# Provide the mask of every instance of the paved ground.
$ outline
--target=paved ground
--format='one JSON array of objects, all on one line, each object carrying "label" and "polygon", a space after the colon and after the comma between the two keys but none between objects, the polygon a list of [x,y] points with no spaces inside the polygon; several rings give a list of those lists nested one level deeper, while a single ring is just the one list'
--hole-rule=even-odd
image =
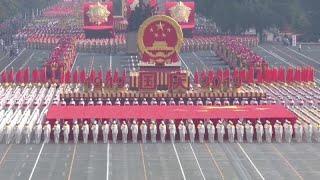
[{"label": "paved ground", "polygon": [[210,144],[184,144],[176,143],[175,145],[168,143],[164,144],[77,144],[57,145],[53,144],[43,145],[0,145],[1,156],[0,167],[0,179],[58,179],[75,179],[79,180],[86,179],[108,179],[112,180],[147,179],[163,179],[167,180],[176,179],[290,179],[317,179],[320,175],[320,155],[317,153],[320,149],[320,144],[233,144],[228,143],[220,144],[216,143]]}]

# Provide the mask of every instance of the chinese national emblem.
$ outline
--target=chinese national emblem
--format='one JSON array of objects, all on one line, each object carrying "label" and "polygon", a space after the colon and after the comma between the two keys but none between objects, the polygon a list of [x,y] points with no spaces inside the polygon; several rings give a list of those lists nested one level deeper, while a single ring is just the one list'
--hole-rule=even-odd
[{"label": "chinese national emblem", "polygon": [[104,23],[108,22],[108,18],[111,13],[110,12],[107,8],[107,5],[102,5],[98,2],[97,4],[92,5],[91,4],[87,13],[90,22],[96,24],[96,25],[100,25]]},{"label": "chinese national emblem", "polygon": [[178,56],[178,52],[179,54],[183,41],[183,34],[180,26],[175,20],[168,16],[162,15],[157,15],[149,18],[141,25],[138,34],[138,45],[142,58],[142,64],[149,64],[153,65],[160,66],[168,65],[177,63],[179,61]]},{"label": "chinese national emblem", "polygon": [[172,18],[173,18],[180,23],[183,22],[183,23],[187,23],[189,21],[189,17],[191,13],[191,8],[190,8],[184,4],[184,3],[180,1],[181,2],[179,2],[174,6],[169,9],[170,10],[170,14]]}]

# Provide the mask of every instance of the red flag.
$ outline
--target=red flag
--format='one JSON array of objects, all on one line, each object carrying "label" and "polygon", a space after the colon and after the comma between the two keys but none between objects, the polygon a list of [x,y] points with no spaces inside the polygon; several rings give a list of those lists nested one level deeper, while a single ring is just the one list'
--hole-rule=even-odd
[{"label": "red flag", "polygon": [[113,75],[113,83],[118,83],[119,77],[117,69],[116,69]]},{"label": "red flag", "polygon": [[86,79],[86,71],[84,68],[80,73],[80,83],[85,83]]},{"label": "red flag", "polygon": [[296,67],[294,74],[294,81],[297,82],[301,82],[301,68],[300,67]]},{"label": "red flag", "polygon": [[22,83],[23,82],[22,79],[23,81],[22,76],[22,70],[20,69],[16,72],[16,76],[15,81],[17,83]]},{"label": "red flag", "polygon": [[212,69],[210,70],[209,70],[208,74],[208,78],[209,84],[213,82],[214,78],[214,70]]},{"label": "red flag", "polygon": [[42,69],[38,71],[40,71],[40,77],[39,81],[43,83],[46,83],[47,79],[46,78],[46,67],[42,67],[44,68],[40,68]]},{"label": "red flag", "polygon": [[199,74],[197,69],[194,74],[194,82],[195,84],[199,84]]},{"label": "red flag", "polygon": [[292,67],[289,67],[286,71],[286,82],[290,83],[293,82],[293,71]]},{"label": "red flag", "polygon": [[23,75],[24,81],[24,83],[29,83],[30,70],[29,67],[27,67],[24,72],[24,77]]},{"label": "red flag", "polygon": [[284,68],[281,66],[280,65],[278,72],[278,81],[283,82],[285,82],[285,75]]},{"label": "red flag", "polygon": [[33,70],[32,73],[32,79],[33,83],[35,83],[39,82],[39,73],[37,68]]},{"label": "red flag", "polygon": [[8,76],[7,77],[9,78],[7,79],[9,83],[13,83],[14,81],[14,71],[12,67],[11,69],[8,73]]},{"label": "red flag", "polygon": [[277,67],[274,67],[272,71],[272,78],[273,82],[278,82],[278,71]]},{"label": "red flag", "polygon": [[247,73],[245,69],[241,69],[239,73],[239,77],[241,82],[246,82],[246,75]]},{"label": "red flag", "polygon": [[308,76],[308,78],[309,76],[308,81],[313,82],[314,82],[314,78],[315,74],[314,67],[309,67],[309,71]]},{"label": "red flag", "polygon": [[262,69],[261,71],[261,69],[257,69],[257,81],[256,82],[260,84],[263,83]]},{"label": "red flag", "polygon": [[66,82],[66,78],[64,77],[66,77],[64,72],[61,72],[60,81],[60,83],[65,83]]},{"label": "red flag", "polygon": [[226,68],[223,73],[224,81],[227,81],[225,80],[229,81],[230,77],[230,69],[228,68]]},{"label": "red flag", "polygon": [[98,77],[101,81],[103,78],[103,74],[101,66],[100,69],[98,73]]},{"label": "red flag", "polygon": [[78,74],[78,69],[76,69],[73,73],[73,79],[72,77],[73,83],[79,83]]},{"label": "red flag", "polygon": [[112,74],[111,70],[108,70],[106,74],[106,86],[108,87],[112,87],[113,84],[112,81],[113,83],[112,78]]},{"label": "red flag", "polygon": [[2,83],[6,83],[7,81],[7,74],[5,69],[1,74],[1,81]]},{"label": "red flag", "polygon": [[247,72],[246,79],[247,81],[245,82],[250,83],[254,83],[254,68],[253,67],[249,67],[248,71]]},{"label": "red flag", "polygon": [[89,80],[90,83],[94,83],[95,81],[96,76],[96,72],[94,68],[92,68],[90,73]]},{"label": "red flag", "polygon": [[71,72],[68,70],[65,74],[65,83],[71,83]]}]

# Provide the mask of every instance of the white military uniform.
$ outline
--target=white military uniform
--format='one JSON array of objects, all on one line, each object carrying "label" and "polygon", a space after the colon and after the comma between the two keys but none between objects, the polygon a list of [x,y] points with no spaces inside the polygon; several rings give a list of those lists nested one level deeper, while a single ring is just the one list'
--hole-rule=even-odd
[{"label": "white military uniform", "polygon": [[196,131],[195,126],[192,120],[188,125],[188,129],[190,138],[190,142],[193,143],[194,143]]},{"label": "white military uniform", "polygon": [[75,144],[79,143],[78,142],[79,132],[79,126],[77,122],[74,122],[73,127],[72,125],[73,139]]},{"label": "white military uniform", "polygon": [[44,143],[49,143],[50,139],[51,127],[51,125],[47,122],[45,126],[43,127],[44,137]]},{"label": "white military uniform", "polygon": [[183,122],[184,121],[181,121],[178,127],[179,132],[180,142],[185,142],[186,127]]},{"label": "white military uniform", "polygon": [[109,131],[109,127],[110,129],[108,122],[106,121],[105,120],[102,126],[103,139],[103,143],[107,143],[108,141]]},{"label": "white military uniform", "polygon": [[92,133],[93,137],[93,143],[96,144],[97,144],[98,140],[99,126],[95,121],[91,128]]},{"label": "white military uniform", "polygon": [[147,130],[147,126],[143,120],[141,126],[140,124],[140,129],[142,137],[142,143],[146,143]]},{"label": "white military uniform", "polygon": [[285,139],[287,143],[291,143],[293,132],[293,128],[291,123],[290,122],[286,122],[284,125],[284,127]]},{"label": "white military uniform", "polygon": [[228,126],[227,124],[228,136],[229,142],[233,143],[234,142],[235,130],[235,125],[234,127],[233,122],[229,121]]},{"label": "white military uniform", "polygon": [[244,128],[244,127],[241,121],[239,121],[236,125],[237,140],[238,142],[242,143],[243,142]]},{"label": "white military uniform", "polygon": [[6,144],[10,144],[11,138],[12,128],[10,124],[11,123],[7,123],[4,129],[5,138]]},{"label": "white military uniform", "polygon": [[162,121],[160,125],[159,124],[160,138],[162,143],[165,143],[166,129],[166,124]]},{"label": "white military uniform", "polygon": [[213,121],[209,121],[208,125],[207,123],[208,138],[210,143],[213,143],[214,141],[215,131],[215,127],[212,122]]},{"label": "white military uniform", "polygon": [[312,142],[312,138],[313,130],[311,123],[309,123],[304,126],[304,131],[306,139],[307,142],[310,143]]},{"label": "white military uniform", "polygon": [[282,142],[283,134],[283,127],[279,121],[274,125],[275,134],[276,142],[280,143]]},{"label": "white military uniform", "polygon": [[60,124],[56,122],[56,123],[53,128],[54,136],[54,141],[57,145],[59,142],[60,135],[61,129]]},{"label": "white military uniform", "polygon": [[200,143],[203,143],[204,141],[205,127],[202,121],[201,120],[197,127],[199,136],[199,139]]},{"label": "white military uniform", "polygon": [[124,121],[121,126],[122,139],[123,143],[127,143],[128,129],[128,127],[125,121]]},{"label": "white military uniform", "polygon": [[83,138],[83,143],[86,144],[88,143],[89,127],[89,126],[86,121],[85,122],[81,129],[82,130]]},{"label": "white military uniform", "polygon": [[176,127],[174,122],[172,121],[169,125],[170,139],[173,144],[175,142],[176,132]]},{"label": "white military uniform", "polygon": [[221,121],[219,121],[219,122],[216,126],[217,131],[218,135],[218,141],[219,143],[223,143],[225,131],[225,128]]},{"label": "white military uniform", "polygon": [[298,123],[295,123],[294,127],[295,135],[296,142],[301,143],[302,141],[303,132],[303,128],[300,122],[296,122]]},{"label": "white military uniform", "polygon": [[247,142],[252,143],[253,141],[253,136],[254,130],[252,125],[250,121],[248,121],[245,126],[246,138]]},{"label": "white military uniform", "polygon": [[20,144],[21,139],[21,135],[22,131],[19,127],[19,124],[15,124],[17,125],[14,127],[14,129],[15,143],[18,144]]},{"label": "white military uniform", "polygon": [[132,136],[133,143],[137,143],[137,142],[138,128],[139,130],[138,126],[135,121],[134,121],[130,128],[131,128]]},{"label": "white military uniform", "polygon": [[263,126],[260,121],[258,121],[255,126],[256,131],[257,141],[258,143],[262,143],[262,139],[263,133],[264,131]]},{"label": "white military uniform", "polygon": [[113,143],[117,143],[118,130],[118,126],[116,122],[114,121],[112,125],[111,124],[111,129],[112,135]]},{"label": "white military uniform", "polygon": [[151,125],[150,123],[150,127],[151,139],[152,143],[156,143],[157,128],[157,126],[155,122],[156,121],[152,121]]},{"label": "white military uniform", "polygon": [[266,121],[268,122],[264,125],[265,137],[266,135],[266,141],[267,143],[271,143],[273,131],[272,128],[272,124],[271,126],[270,122]]},{"label": "white military uniform", "polygon": [[319,123],[315,129],[315,132],[314,133],[316,142],[318,142],[319,144],[320,140],[320,125]]},{"label": "white military uniform", "polygon": [[70,127],[68,123],[66,121],[62,129],[63,131],[64,139],[64,143],[67,144],[69,139]]},{"label": "white military uniform", "polygon": [[34,127],[35,137],[35,143],[38,144],[39,144],[41,140],[42,128],[41,124],[39,123]]}]

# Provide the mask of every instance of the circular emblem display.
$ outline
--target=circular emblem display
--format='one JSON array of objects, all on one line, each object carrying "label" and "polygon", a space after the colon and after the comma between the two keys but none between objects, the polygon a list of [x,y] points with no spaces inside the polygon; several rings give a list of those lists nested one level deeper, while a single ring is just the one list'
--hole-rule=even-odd
[{"label": "circular emblem display", "polygon": [[98,2],[98,3],[94,5],[90,5],[89,9],[87,13],[90,22],[95,24],[100,25],[105,22],[108,22],[108,18],[111,13],[110,12],[107,8],[106,6],[100,4],[100,2]]},{"label": "circular emblem display", "polygon": [[145,63],[158,65],[173,64],[179,61],[178,54],[179,53],[183,43],[183,34],[180,25],[172,18],[168,16],[164,15],[157,15],[151,17],[144,21],[144,23],[140,26],[138,34],[138,47],[140,51],[142,58],[142,62]]}]

